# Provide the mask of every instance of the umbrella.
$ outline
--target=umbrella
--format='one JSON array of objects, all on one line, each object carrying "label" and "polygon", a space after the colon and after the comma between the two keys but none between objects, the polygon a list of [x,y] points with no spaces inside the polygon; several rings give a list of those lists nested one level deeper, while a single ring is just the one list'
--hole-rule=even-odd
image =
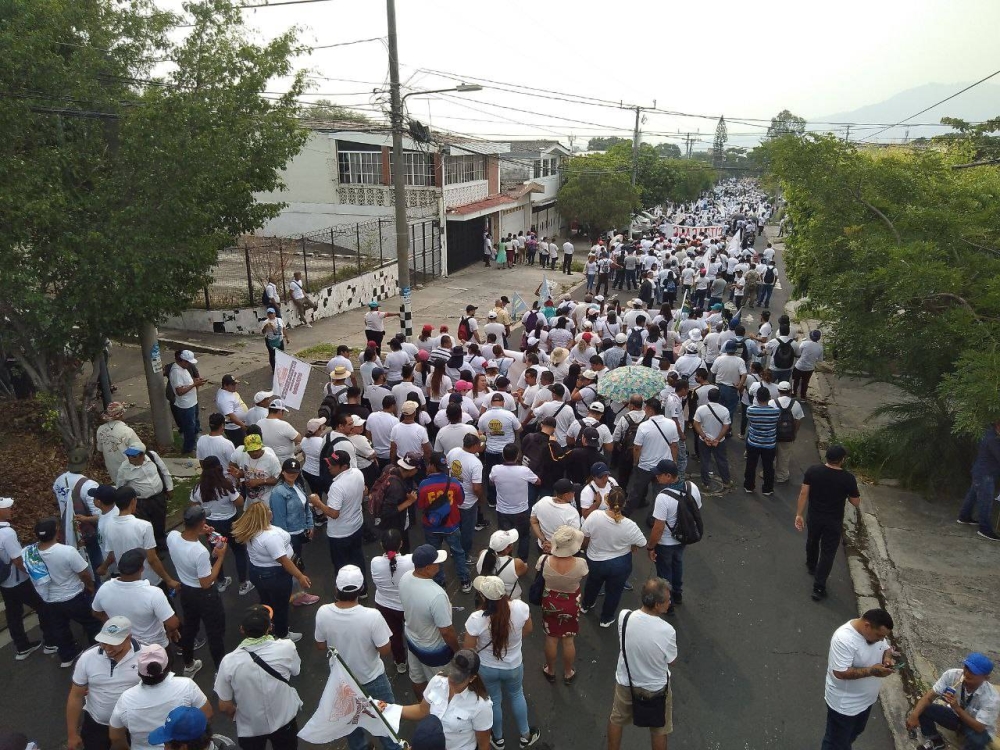
[{"label": "umbrella", "polygon": [[622,403],[627,402],[632,394],[638,394],[644,399],[651,398],[658,395],[664,388],[666,384],[663,375],[660,371],[644,366],[621,366],[603,375],[598,382],[598,394],[606,399]]}]

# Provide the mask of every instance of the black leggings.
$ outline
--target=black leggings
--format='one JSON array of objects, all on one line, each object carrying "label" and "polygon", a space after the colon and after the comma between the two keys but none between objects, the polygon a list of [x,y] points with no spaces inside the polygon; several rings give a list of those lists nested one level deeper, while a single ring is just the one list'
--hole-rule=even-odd
[{"label": "black leggings", "polygon": [[207,588],[197,588],[181,584],[180,597],[184,617],[181,638],[181,649],[185,665],[190,665],[194,659],[194,642],[202,621],[204,623],[210,652],[217,670],[225,653],[224,637],[225,633],[225,615],[220,595],[214,585]]}]

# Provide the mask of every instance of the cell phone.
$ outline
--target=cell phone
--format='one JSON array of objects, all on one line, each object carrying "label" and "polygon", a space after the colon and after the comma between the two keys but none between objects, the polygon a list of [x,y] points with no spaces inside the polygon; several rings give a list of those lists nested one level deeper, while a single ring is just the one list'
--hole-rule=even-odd
[{"label": "cell phone", "polygon": [[891,665],[891,669],[896,670],[900,670],[907,666],[907,662],[905,660],[901,660]]}]

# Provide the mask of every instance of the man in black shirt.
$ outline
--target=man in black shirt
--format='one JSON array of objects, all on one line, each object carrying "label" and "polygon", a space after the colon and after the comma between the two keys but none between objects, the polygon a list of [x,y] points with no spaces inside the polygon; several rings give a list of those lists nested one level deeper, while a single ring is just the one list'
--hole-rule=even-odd
[{"label": "man in black shirt", "polygon": [[831,570],[841,540],[846,500],[857,508],[861,504],[856,477],[842,467],[848,451],[841,445],[831,445],[826,452],[826,461],[824,465],[812,465],[805,473],[798,499],[798,505],[794,523],[797,530],[802,531],[805,524],[804,515],[808,502],[808,528],[806,548],[806,565],[810,574],[814,576],[812,599],[817,602],[826,597],[826,582]]}]

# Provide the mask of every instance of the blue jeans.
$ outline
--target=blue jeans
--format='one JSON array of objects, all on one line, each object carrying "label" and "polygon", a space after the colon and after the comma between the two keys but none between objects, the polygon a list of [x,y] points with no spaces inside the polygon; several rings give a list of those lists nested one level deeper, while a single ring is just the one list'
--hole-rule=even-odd
[{"label": "blue jeans", "polygon": [[632,555],[631,551],[619,557],[601,561],[594,561],[588,558],[587,562],[589,569],[582,599],[582,607],[589,609],[595,605],[600,590],[603,584],[605,591],[605,597],[600,618],[600,622],[609,622],[614,620],[621,599],[625,584],[632,570]]},{"label": "blue jeans", "polygon": [[957,732],[962,738],[964,742],[962,746],[964,750],[984,750],[991,744],[991,738],[988,732],[975,732],[969,727],[961,723],[954,711],[948,706],[932,703],[919,715],[919,721],[922,734],[925,738],[940,736],[938,727],[943,727],[949,730]]},{"label": "blue jeans", "polygon": [[717,384],[720,397],[720,403],[728,410],[730,417],[732,423],[738,406],[739,406],[740,400],[739,394],[736,388],[732,386],[724,384]]},{"label": "blue jeans", "polygon": [[667,581],[671,586],[672,596],[682,595],[683,554],[686,545],[668,545],[658,544],[655,549],[656,553],[656,559],[655,564],[657,576]]},{"label": "blue jeans", "polygon": [[634,289],[638,288],[637,278],[637,274],[636,269],[625,269],[625,284],[628,289]]},{"label": "blue jeans", "polygon": [[725,440],[716,446],[710,446],[699,440],[699,446],[701,461],[701,477],[704,483],[709,483],[709,471],[713,459],[715,460],[716,466],[721,480],[725,483],[730,483],[730,473],[726,448],[728,441]]},{"label": "blue jeans", "polygon": [[180,433],[183,439],[182,448],[182,453],[189,453],[194,451],[196,447],[196,440],[198,431],[197,422],[197,405],[186,408],[176,408],[175,411]]},{"label": "blue jeans", "polygon": [[995,494],[995,478],[991,475],[980,476],[973,474],[972,482],[959,511],[959,518],[965,520],[978,520],[980,530],[984,532],[993,533],[990,523],[991,509]]},{"label": "blue jeans", "polygon": [[596,274],[586,274],[587,284],[586,288],[588,292],[592,291],[595,283]]},{"label": "blue jeans", "polygon": [[826,729],[822,743],[821,750],[850,750],[854,741],[865,730],[871,711],[871,706],[855,716],[849,716],[839,713],[828,706]]},{"label": "blue jeans", "polygon": [[460,524],[461,542],[466,558],[472,554],[473,542],[475,527],[478,515],[478,503],[467,509],[461,509],[461,520]]},{"label": "blue jeans", "polygon": [[767,284],[761,283],[758,288],[757,299],[757,304],[764,307],[768,307],[774,287],[774,284]]},{"label": "blue jeans", "polygon": [[529,733],[527,705],[523,690],[523,677],[524,669],[522,664],[512,669],[500,669],[481,665],[479,674],[492,700],[493,718],[492,734],[495,739],[503,739],[503,723],[502,700],[504,696],[508,697],[519,732],[523,736]]},{"label": "blue jeans", "polygon": [[[391,704],[396,702],[391,685],[384,672],[374,680],[361,686],[363,691],[375,699]],[[349,750],[364,750],[369,746],[365,730],[358,728],[346,737]],[[399,750],[400,746],[387,737],[380,737],[381,743],[384,750]]]},{"label": "blue jeans", "polygon": [[[446,533],[424,529],[425,542],[438,549],[443,541],[448,548],[454,561],[457,575],[463,585],[470,582],[466,559],[466,552],[463,548],[461,526],[450,532]],[[443,586],[445,579],[442,566],[435,577],[435,581]],[[475,507],[471,511],[475,515]]]}]

